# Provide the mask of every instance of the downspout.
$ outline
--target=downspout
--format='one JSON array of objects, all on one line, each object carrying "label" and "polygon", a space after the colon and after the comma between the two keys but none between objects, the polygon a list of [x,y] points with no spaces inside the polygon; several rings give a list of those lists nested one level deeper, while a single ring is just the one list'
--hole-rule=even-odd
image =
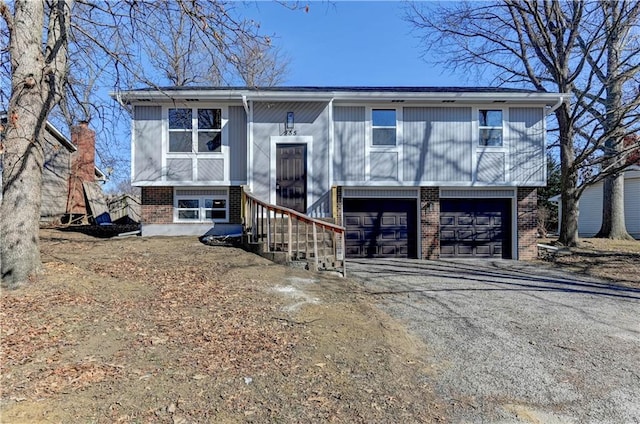
[{"label": "downspout", "polygon": [[329,134],[328,132],[329,149],[328,172],[329,188],[331,193],[332,193],[330,201],[331,211],[331,216],[334,220],[334,224],[338,222],[337,200],[337,186],[334,185],[334,160],[335,139],[334,135],[335,131],[334,122],[334,98],[331,98],[328,104]]},{"label": "downspout", "polygon": [[249,106],[246,94],[242,94],[242,103],[245,111],[246,117],[246,132],[247,154],[247,167],[246,182],[249,192],[252,192],[253,188],[253,139],[252,110]]},{"label": "downspout", "polygon": [[248,118],[249,114],[249,108],[247,100],[247,97],[244,93],[242,96],[242,101],[245,112]]}]

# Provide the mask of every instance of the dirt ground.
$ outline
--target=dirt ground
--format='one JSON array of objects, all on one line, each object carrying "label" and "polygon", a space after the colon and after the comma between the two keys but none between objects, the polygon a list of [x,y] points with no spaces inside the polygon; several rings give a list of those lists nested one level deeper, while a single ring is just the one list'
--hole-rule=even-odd
[{"label": "dirt ground", "polygon": [[[0,318],[2,357],[0,364],[0,423],[97,423],[324,422],[448,422],[449,401],[437,398],[432,390],[435,369],[423,359],[430,350],[408,334],[402,325],[372,305],[376,300],[369,297],[358,283],[327,273],[316,273],[280,266],[236,248],[202,245],[195,237],[103,239],[49,229],[41,231],[43,271],[38,280],[18,291],[3,291]],[[600,240],[583,240],[582,246],[566,256],[558,256],[550,263],[561,268],[640,287],[640,242],[616,243]]]},{"label": "dirt ground", "polygon": [[[626,286],[640,288],[640,241],[636,240],[625,241],[591,238],[586,238],[579,241],[578,247],[567,249],[568,251],[559,254],[549,260],[554,266],[567,271],[596,277]],[[544,239],[542,243],[553,244],[556,240],[554,239]]]},{"label": "dirt ground", "polygon": [[40,278],[24,289],[3,292],[0,319],[2,342],[0,423],[129,423],[282,422],[446,422],[445,406],[432,394],[429,367],[417,355],[425,349],[396,322],[372,305],[356,283],[331,274],[318,274],[274,264],[236,248],[204,245],[190,237],[98,239],[82,234],[43,230],[41,236],[44,269]]}]

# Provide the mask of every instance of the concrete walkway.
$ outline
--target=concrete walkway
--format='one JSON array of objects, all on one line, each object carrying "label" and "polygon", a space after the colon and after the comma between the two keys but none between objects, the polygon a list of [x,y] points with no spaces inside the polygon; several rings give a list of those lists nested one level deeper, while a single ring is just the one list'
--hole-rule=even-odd
[{"label": "concrete walkway", "polygon": [[597,280],[556,271],[539,264],[500,260],[448,261],[391,260],[349,260],[348,275],[361,281],[368,293],[376,298],[381,308],[406,324],[409,330],[422,339],[427,347],[424,357],[425,363],[435,371],[431,382],[439,395],[448,401],[450,422],[492,423],[640,423],[640,290],[614,286]]}]

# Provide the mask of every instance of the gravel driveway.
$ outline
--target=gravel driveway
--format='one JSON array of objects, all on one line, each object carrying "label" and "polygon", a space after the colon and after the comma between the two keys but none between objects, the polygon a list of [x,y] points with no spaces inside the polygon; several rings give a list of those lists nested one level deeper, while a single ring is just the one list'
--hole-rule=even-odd
[{"label": "gravel driveway", "polygon": [[448,415],[453,423],[640,423],[640,290],[613,286],[593,279],[548,269],[544,265],[502,260],[450,261],[384,260],[350,260],[348,274],[362,281],[366,291],[377,298],[380,306],[388,313],[406,323],[407,328],[426,343],[425,363],[435,371],[429,378],[437,393],[448,402]]}]

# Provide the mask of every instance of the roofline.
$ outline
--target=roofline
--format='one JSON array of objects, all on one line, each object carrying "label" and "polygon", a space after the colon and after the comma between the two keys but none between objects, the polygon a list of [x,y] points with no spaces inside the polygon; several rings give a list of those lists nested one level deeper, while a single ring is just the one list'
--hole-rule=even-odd
[{"label": "roofline", "polygon": [[[77,147],[52,124],[47,120],[46,122],[45,129],[65,147],[70,153],[77,152]],[[108,177],[98,166],[94,165],[94,172],[96,177],[98,181],[108,181]],[[2,111],[4,112],[0,112],[0,117],[6,117],[6,112]]]},{"label": "roofline", "polygon": [[171,87],[166,88],[135,90],[120,92],[111,92],[110,96],[118,101],[131,104],[140,102],[151,101],[163,102],[192,100],[207,101],[232,101],[242,102],[244,98],[248,100],[267,101],[283,101],[287,100],[306,101],[385,101],[390,102],[421,101],[453,103],[494,102],[534,102],[553,106],[567,98],[566,94],[520,90],[464,87],[358,87],[354,88],[344,87],[295,87],[245,88],[183,88]]},{"label": "roofline", "polygon": [[66,137],[52,124],[48,120],[46,123],[46,130],[51,134],[62,144],[71,152],[77,152],[77,147]]},{"label": "roofline", "polygon": [[[46,123],[46,130],[48,131],[62,144],[72,153],[78,151],[78,148],[66,137],[52,124],[48,120]],[[108,179],[106,174],[96,165],[94,165],[94,173],[98,181],[107,181]]]}]

